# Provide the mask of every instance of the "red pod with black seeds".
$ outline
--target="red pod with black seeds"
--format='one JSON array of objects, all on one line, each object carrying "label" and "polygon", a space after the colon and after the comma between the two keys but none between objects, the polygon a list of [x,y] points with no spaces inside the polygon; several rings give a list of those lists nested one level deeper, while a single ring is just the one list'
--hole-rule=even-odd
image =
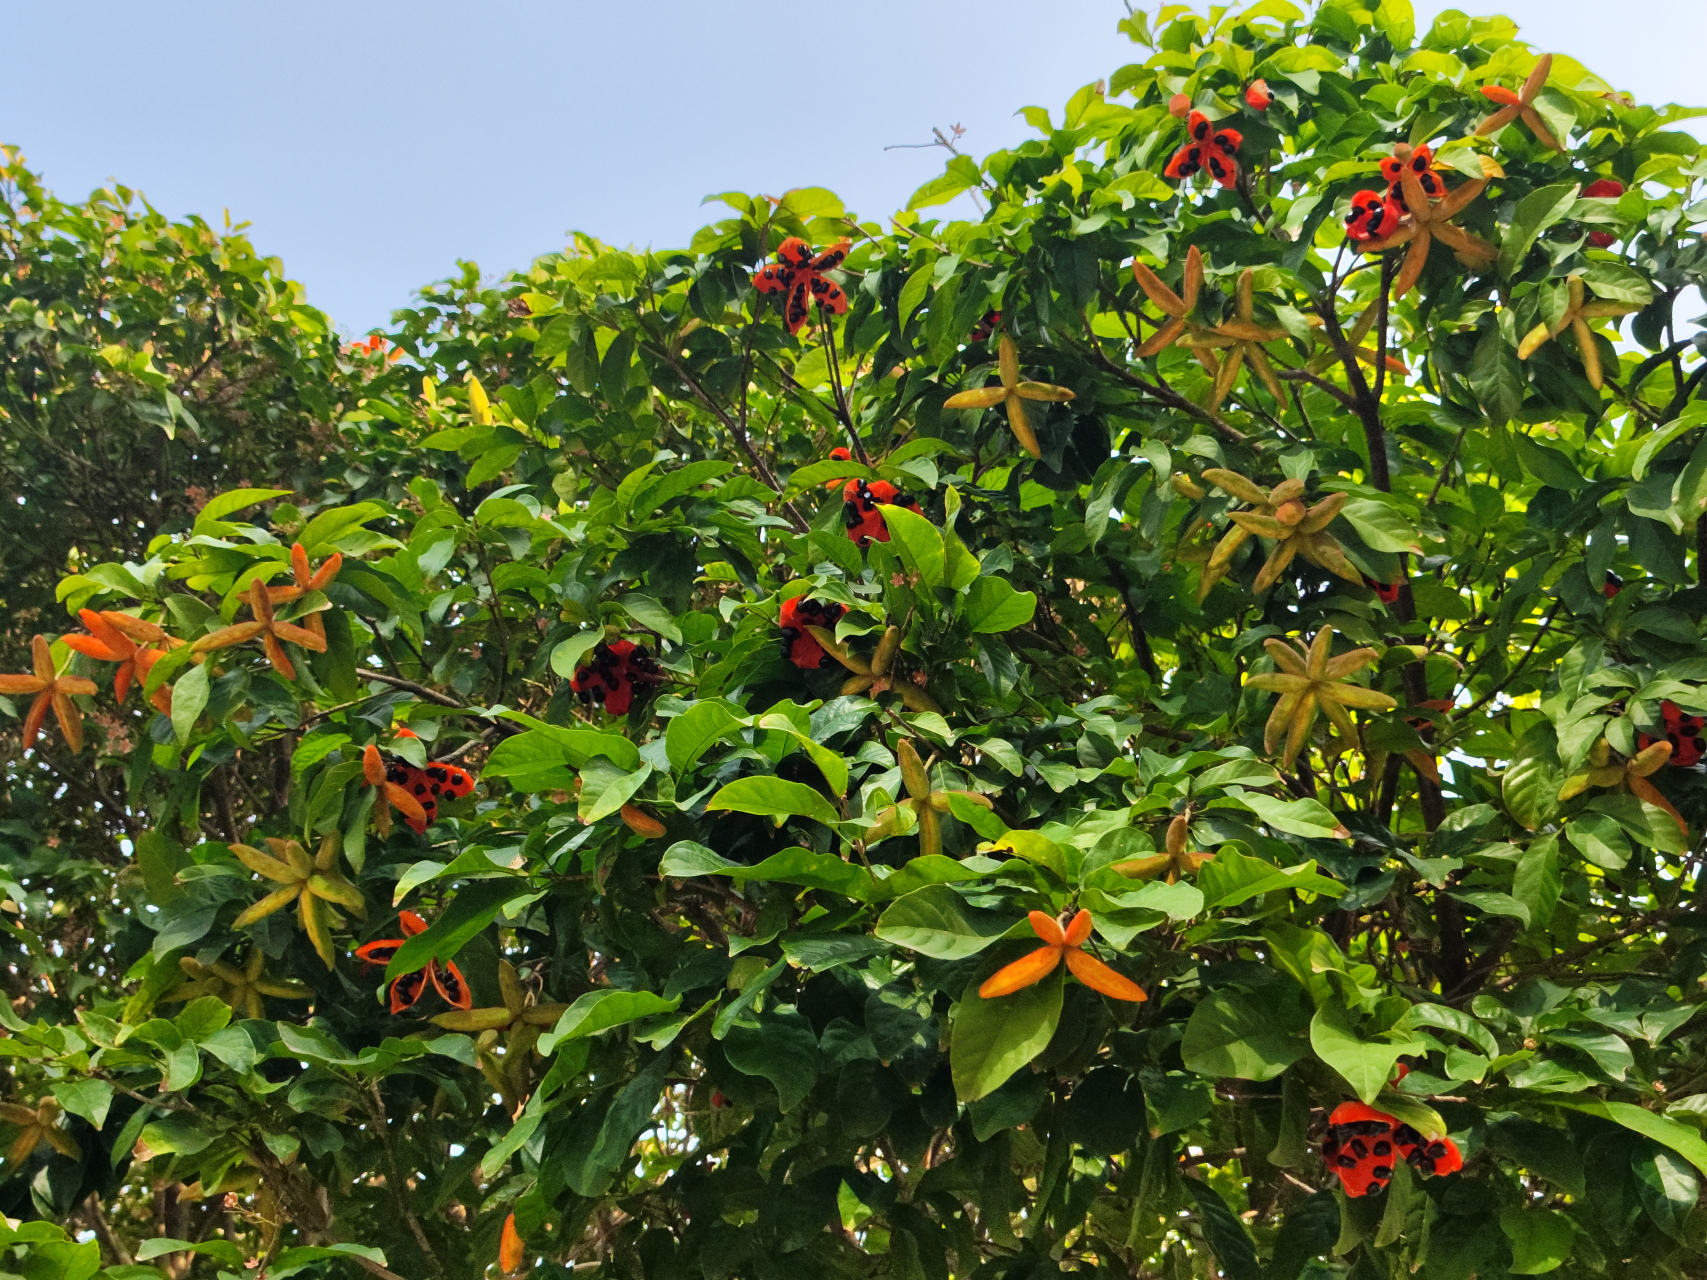
[{"label": "red pod with black seeds", "polygon": [[883,505],[899,506],[918,510],[916,501],[888,481],[849,480],[844,490],[844,520],[850,539],[863,548],[874,542],[889,542],[890,534],[878,508]]},{"label": "red pod with black seeds", "polygon": [[594,649],[589,662],[577,671],[571,681],[571,687],[584,704],[600,704],[612,714],[626,714],[633,704],[635,685],[655,685],[663,681],[663,672],[650,650],[626,639],[602,642]]},{"label": "red pod with black seeds", "polygon": [[819,669],[825,656],[823,648],[806,628],[810,626],[833,627],[844,611],[840,604],[813,600],[805,597],[796,597],[783,602],[778,616],[783,658],[801,669]]}]

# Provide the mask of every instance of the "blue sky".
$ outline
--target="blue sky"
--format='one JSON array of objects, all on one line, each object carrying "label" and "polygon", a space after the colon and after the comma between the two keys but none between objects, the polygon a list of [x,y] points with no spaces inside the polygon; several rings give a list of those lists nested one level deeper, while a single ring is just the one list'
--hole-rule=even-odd
[{"label": "blue sky", "polygon": [[[407,5],[297,0],[287,6],[247,0],[55,0],[48,4],[1,0],[11,58],[0,86],[0,139],[19,146],[60,194],[74,196],[115,179],[142,190],[163,212],[219,218],[227,208],[348,333],[364,332],[464,258],[496,275],[560,246],[571,228],[620,244],[678,246],[716,211],[700,208],[707,193],[827,185],[865,217],[884,216],[942,167],[940,150],[883,150],[889,144],[929,141],[932,126],[965,125],[964,148],[978,155],[1028,135],[1015,110],[1031,103],[1057,110],[1073,90],[1144,54],[1114,30],[1125,9],[1117,0],[865,0],[856,6],[808,0],[665,0],[620,4],[582,0],[413,0]],[[1537,47],[1568,52],[1645,101],[1707,101],[1699,60],[1707,41],[1707,6],[1696,0],[1504,0]],[[1422,0],[1419,23],[1446,6]]]}]

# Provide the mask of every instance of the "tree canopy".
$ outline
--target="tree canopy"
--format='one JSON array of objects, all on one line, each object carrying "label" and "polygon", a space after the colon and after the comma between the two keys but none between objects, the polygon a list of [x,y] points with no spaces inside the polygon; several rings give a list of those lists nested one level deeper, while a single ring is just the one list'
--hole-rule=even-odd
[{"label": "tree canopy", "polygon": [[1695,902],[1707,816],[1707,403],[1686,301],[1706,277],[1707,151],[1678,124],[1700,111],[1638,104],[1567,55],[1531,49],[1509,20],[1447,12],[1419,31],[1406,0],[1133,12],[1134,62],[1027,119],[1037,136],[980,160],[958,153],[889,220],[861,220],[826,189],[717,196],[726,213],[681,251],[623,251],[587,236],[496,283],[469,265],[352,346],[237,232],[168,222],[123,191],[61,205],[12,154],[0,227],[0,455],[22,501],[5,505],[9,666],[0,679],[0,930],[7,936],[0,1275],[138,1277],[593,1275],[631,1279],[1090,1275],[1257,1280],[1699,1275],[1707,1152],[1707,933]]}]

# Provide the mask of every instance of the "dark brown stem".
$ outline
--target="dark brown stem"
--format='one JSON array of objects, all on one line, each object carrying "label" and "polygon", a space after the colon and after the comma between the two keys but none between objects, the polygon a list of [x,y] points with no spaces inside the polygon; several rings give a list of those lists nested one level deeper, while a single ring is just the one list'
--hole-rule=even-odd
[{"label": "dark brown stem", "polygon": [[371,670],[359,670],[358,675],[359,679],[375,681],[410,692],[442,706],[453,707],[461,707],[466,705],[450,696],[412,681]]},{"label": "dark brown stem", "polygon": [[[653,346],[647,346],[648,353],[669,367],[701,402],[715,415],[728,431],[762,483],[780,495],[784,487],[771,469],[757,453],[745,429],[732,418],[704,389],[688,370],[666,351]],[[809,523],[791,502],[783,502],[782,507],[799,533],[808,531]]]},{"label": "dark brown stem", "polygon": [[846,430],[856,456],[863,465],[870,466],[871,460],[852,420],[841,376],[833,326],[826,313],[821,306],[819,312],[828,358],[832,390],[837,406],[838,416]]},{"label": "dark brown stem", "polygon": [[134,1266],[134,1258],[125,1246],[115,1235],[103,1212],[98,1193],[91,1193],[83,1205],[84,1214],[113,1265]]},{"label": "dark brown stem", "polygon": [[1167,406],[1204,422],[1230,441],[1261,452],[1261,446],[1215,413],[1193,402],[1160,380],[1153,382],[1134,373],[1110,359],[1095,346],[1087,348],[1093,360],[1110,373],[1156,399]]}]

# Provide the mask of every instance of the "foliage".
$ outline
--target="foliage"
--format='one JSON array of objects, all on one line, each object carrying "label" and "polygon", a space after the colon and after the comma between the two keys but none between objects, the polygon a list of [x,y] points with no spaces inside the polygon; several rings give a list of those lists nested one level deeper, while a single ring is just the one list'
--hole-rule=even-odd
[{"label": "foliage", "polygon": [[[720,197],[731,213],[677,253],[623,253],[586,238],[495,287],[470,268],[406,312],[339,423],[340,491],[236,489],[153,536],[135,563],[79,567],[58,588],[69,613],[149,651],[118,711],[87,643],[52,645],[55,668],[104,686],[79,695],[102,799],[60,812],[129,859],[115,881],[19,831],[7,864],[20,997],[7,1012],[12,1214],[87,1222],[110,1274],[470,1275],[518,1259],[537,1274],[1233,1277],[1698,1274],[1707,1064],[1696,1014],[1707,962],[1694,900],[1707,812],[1701,529],[1707,498],[1703,362],[1673,308],[1703,277],[1700,146],[1566,57],[1539,60],[1508,21],[1447,13],[1419,33],[1405,2],[1261,3],[1209,19],[1176,6],[1124,22],[1144,58],[1031,121],[1040,136],[979,163],[958,154],[885,230],[819,189]],[[1418,1162],[1339,1167],[1363,1127]],[[73,771],[51,722],[36,750]],[[923,213],[965,195],[975,219]]]}]

